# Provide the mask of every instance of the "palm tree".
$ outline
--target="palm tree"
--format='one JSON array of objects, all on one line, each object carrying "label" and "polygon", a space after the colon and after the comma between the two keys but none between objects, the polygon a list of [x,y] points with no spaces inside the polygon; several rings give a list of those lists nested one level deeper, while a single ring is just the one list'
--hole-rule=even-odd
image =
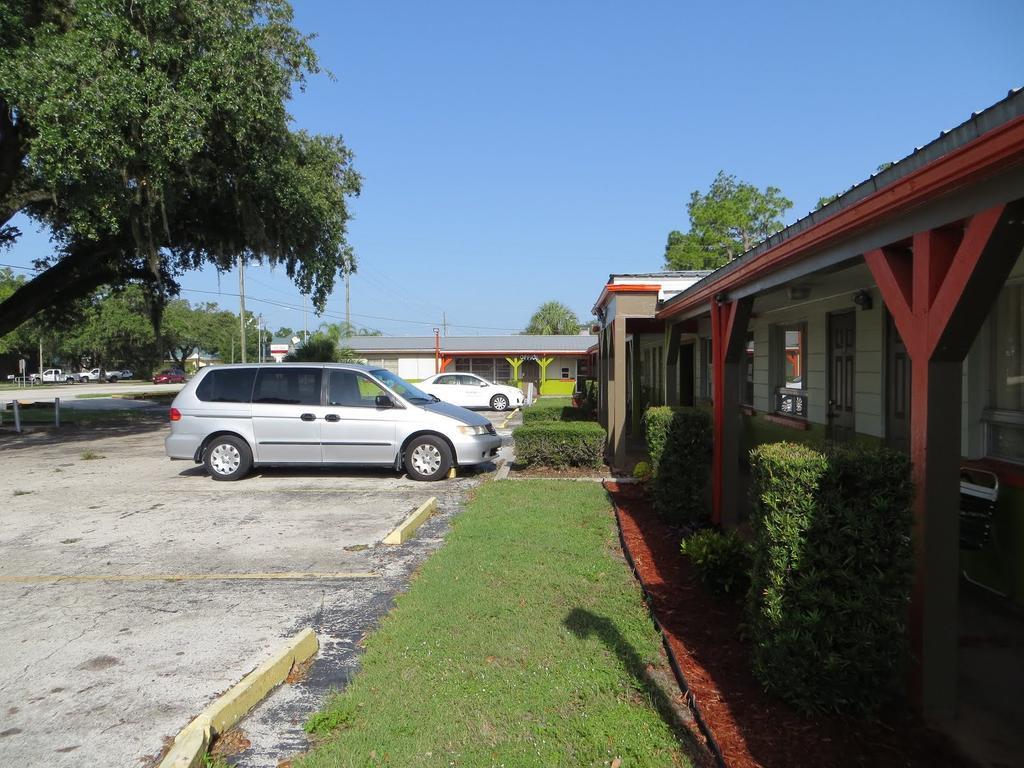
[{"label": "palm tree", "polygon": [[582,326],[576,314],[564,304],[556,301],[548,301],[541,305],[531,318],[525,333],[539,335],[573,335],[578,334]]}]

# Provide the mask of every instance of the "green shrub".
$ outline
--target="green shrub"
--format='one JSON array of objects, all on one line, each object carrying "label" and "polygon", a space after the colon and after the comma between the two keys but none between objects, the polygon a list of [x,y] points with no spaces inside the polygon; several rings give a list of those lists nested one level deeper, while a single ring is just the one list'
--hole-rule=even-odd
[{"label": "green shrub", "polygon": [[547,401],[542,399],[531,406],[523,410],[523,424],[530,424],[544,422],[555,422],[590,421],[594,420],[594,414],[583,408],[578,408],[573,406],[570,399],[558,398]]},{"label": "green shrub", "polygon": [[632,474],[633,478],[644,482],[649,480],[652,475],[652,470],[651,466],[648,462],[640,461],[634,467]]},{"label": "green shrub", "polygon": [[748,629],[753,643],[753,670],[764,686],[802,710],[812,712],[828,710],[867,714],[876,711],[901,677],[912,565],[911,528],[912,490],[909,459],[904,453],[861,446],[828,446],[824,453],[794,443],[775,443],[756,447],[751,453],[751,491],[753,504],[754,556],[747,606]]},{"label": "green shrub", "polygon": [[585,467],[600,467],[603,460],[606,433],[600,425],[592,422],[543,422],[521,426],[514,431],[515,453],[517,463],[527,466],[543,466],[559,468],[572,466]]},{"label": "green shrub", "polygon": [[647,409],[643,419],[648,451],[651,458],[653,477],[652,487],[654,506],[661,515],[672,520],[695,521],[705,519],[708,515],[705,493],[710,476],[712,433],[710,416],[703,410],[691,408],[673,408],[661,406]]},{"label": "green shrub", "polygon": [[702,529],[682,541],[681,550],[684,555],[688,556],[695,568],[699,579],[708,590],[719,596],[740,599],[746,594],[750,584],[750,571],[752,559],[752,550],[749,544],[739,537],[735,531],[723,532],[713,529]]}]

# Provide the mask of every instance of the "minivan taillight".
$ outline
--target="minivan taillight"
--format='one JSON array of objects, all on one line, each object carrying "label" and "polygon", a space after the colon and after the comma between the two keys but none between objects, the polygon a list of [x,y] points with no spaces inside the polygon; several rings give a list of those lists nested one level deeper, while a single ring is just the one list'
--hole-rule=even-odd
[{"label": "minivan taillight", "polygon": [[180,411],[176,408],[172,407],[169,414],[170,420],[172,422],[181,420],[182,416]]}]

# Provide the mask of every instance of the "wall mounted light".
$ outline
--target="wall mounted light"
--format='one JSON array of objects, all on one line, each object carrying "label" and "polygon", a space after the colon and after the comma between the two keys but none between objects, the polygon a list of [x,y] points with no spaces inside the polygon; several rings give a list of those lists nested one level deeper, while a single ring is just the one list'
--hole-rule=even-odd
[{"label": "wall mounted light", "polygon": [[873,298],[871,292],[862,288],[854,294],[853,299],[854,304],[860,307],[862,311],[872,310],[873,306]]},{"label": "wall mounted light", "polygon": [[810,287],[806,285],[793,285],[788,287],[787,292],[788,298],[793,301],[799,301],[806,300],[810,295]]}]

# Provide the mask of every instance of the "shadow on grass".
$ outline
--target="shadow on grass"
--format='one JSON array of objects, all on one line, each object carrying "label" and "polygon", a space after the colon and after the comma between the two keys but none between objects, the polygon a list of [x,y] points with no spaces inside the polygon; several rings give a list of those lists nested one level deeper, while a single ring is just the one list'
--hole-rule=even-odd
[{"label": "shadow on grass", "polygon": [[694,733],[692,716],[680,695],[676,698],[676,684],[671,670],[666,666],[662,674],[644,662],[633,647],[609,619],[584,609],[576,608],[569,612],[563,623],[573,634],[582,639],[596,635],[609,650],[614,652],[629,673],[648,696],[655,709],[663,720],[673,731],[683,748],[691,758],[695,766],[713,766],[715,762],[703,743]]}]

